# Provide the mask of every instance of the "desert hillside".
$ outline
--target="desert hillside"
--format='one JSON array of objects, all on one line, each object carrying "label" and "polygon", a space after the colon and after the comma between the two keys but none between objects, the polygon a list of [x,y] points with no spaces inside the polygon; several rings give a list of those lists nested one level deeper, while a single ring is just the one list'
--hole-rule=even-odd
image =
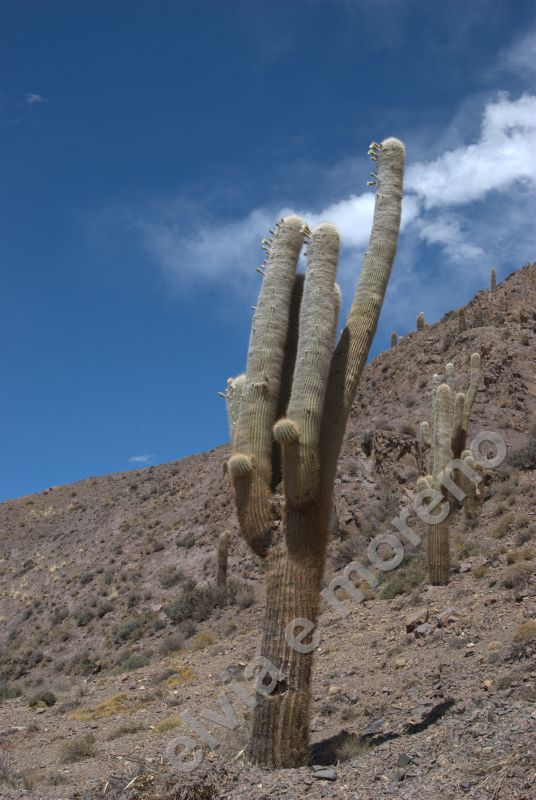
[{"label": "desert hillside", "polygon": [[[402,338],[397,346],[380,353],[365,370],[339,462],[333,528],[325,582],[355,558],[367,563],[366,545],[377,532],[395,532],[389,522],[402,508],[409,509],[426,459],[418,436],[419,422],[430,418],[432,376],[453,361],[460,391],[468,385],[470,354],[481,353],[482,377],[473,410],[469,438],[484,430],[496,431],[507,443],[508,455],[501,467],[486,471],[482,515],[474,522],[457,513],[452,529],[455,561],[449,587],[429,587],[425,580],[423,547],[410,548],[399,569],[384,574],[377,589],[364,588],[366,599],[360,606],[347,598],[348,616],[343,618],[326,605],[320,624],[322,639],[314,668],[313,767],[270,773],[249,766],[242,755],[247,729],[246,705],[235,703],[240,724],[231,732],[213,728],[220,744],[188,778],[160,762],[167,743],[176,735],[192,735],[180,710],[218,709],[218,696],[233,677],[244,682],[244,668],[257,651],[263,606],[263,568],[238,537],[231,491],[223,470],[227,446],[161,466],[94,478],[0,504],[0,798],[100,798],[143,798],[147,800],[299,798],[468,798],[534,800],[536,789],[536,263],[514,271],[496,290],[479,292],[465,308],[466,330],[459,331],[459,314],[450,310],[440,322]],[[217,538],[225,528],[234,531],[229,560],[229,593],[225,601],[215,587]]]}]

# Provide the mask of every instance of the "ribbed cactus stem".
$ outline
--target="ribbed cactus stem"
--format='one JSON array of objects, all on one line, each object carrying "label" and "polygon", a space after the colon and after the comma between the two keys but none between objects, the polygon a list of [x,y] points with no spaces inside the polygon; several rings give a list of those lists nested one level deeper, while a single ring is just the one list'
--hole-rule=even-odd
[{"label": "ribbed cactus stem", "polygon": [[220,536],[218,542],[217,565],[217,571],[216,582],[218,587],[225,587],[227,583],[228,557],[231,538],[231,531],[226,529]]},{"label": "ribbed cactus stem", "polygon": [[433,469],[433,474],[434,478],[438,478],[448,464],[451,459],[451,451],[450,447],[451,429],[452,407],[452,394],[449,385],[444,383],[438,387],[436,403],[437,404],[436,419],[436,426],[435,455]]},{"label": "ribbed cactus stem", "polygon": [[[426,422],[421,423],[421,438],[425,447],[431,444],[431,476],[422,476],[417,482],[417,492],[427,488],[432,488],[447,500],[451,511],[464,502],[467,516],[475,516],[480,512],[482,493],[477,489],[474,480],[478,467],[469,451],[464,450],[470,413],[475,397],[480,376],[480,356],[476,353],[471,356],[471,377],[467,393],[455,392],[454,381],[454,368],[452,362],[446,365],[446,383],[441,383],[438,375],[433,375],[432,414],[432,431]],[[428,524],[427,551],[429,579],[432,584],[448,584],[450,565],[449,538],[449,516],[443,520]],[[439,506],[431,516],[440,514]]]},{"label": "ribbed cactus stem", "polygon": [[274,427],[274,435],[283,451],[285,491],[287,503],[298,508],[310,503],[318,490],[319,468],[319,455],[318,450],[321,421],[333,347],[333,326],[336,298],[334,287],[339,251],[339,236],[334,226],[326,223],[318,226],[312,234],[308,246],[308,261],[299,326],[300,333],[291,396],[287,411],[287,417],[278,421]]},{"label": "ribbed cactus stem", "polygon": [[391,342],[391,348],[393,348],[397,347],[398,341],[398,336],[396,332],[392,332],[391,335],[390,344]]},{"label": "ribbed cactus stem", "polygon": [[228,419],[231,442],[234,442],[236,433],[242,397],[243,390],[245,382],[245,373],[233,378],[229,378],[227,382],[227,389],[224,396],[226,401],[227,407]]},{"label": "ribbed cactus stem", "polygon": [[[266,271],[257,305],[249,346],[246,375],[235,439],[235,451],[229,461],[229,471],[235,490],[238,515],[242,533],[254,551],[260,555],[265,554],[270,544],[273,524],[271,501],[273,427],[277,413],[290,311],[296,268],[304,236],[304,221],[295,216],[289,216],[278,224],[270,249]],[[244,457],[249,459],[251,470],[244,472]]]},{"label": "ribbed cactus stem", "polygon": [[471,412],[478,388],[478,385],[480,380],[481,368],[480,355],[476,353],[471,354],[470,369],[470,383],[465,397],[462,426],[464,433],[463,447],[465,447],[465,441],[467,434]]},{"label": "ribbed cactus stem", "polygon": [[463,416],[465,401],[465,394],[460,392],[455,395],[451,440],[451,450],[454,458],[458,458],[460,455],[465,445],[465,438],[463,434]]},{"label": "ribbed cactus stem", "polygon": [[416,321],[416,325],[417,331],[423,331],[425,327],[425,319],[424,312],[421,311],[417,316]]},{"label": "ribbed cactus stem", "polygon": [[497,276],[496,273],[496,268],[492,267],[490,271],[490,288],[493,293],[496,289],[497,282],[496,281]]}]

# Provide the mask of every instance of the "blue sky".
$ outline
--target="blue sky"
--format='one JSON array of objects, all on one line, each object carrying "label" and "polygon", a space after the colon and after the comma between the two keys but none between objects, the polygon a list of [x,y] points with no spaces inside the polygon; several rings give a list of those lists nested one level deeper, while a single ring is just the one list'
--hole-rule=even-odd
[{"label": "blue sky", "polygon": [[0,4],[0,151],[1,363],[0,498],[13,497],[90,476],[168,461],[215,446],[227,440],[225,410],[217,391],[244,366],[251,315],[259,285],[260,240],[284,210],[298,211],[312,224],[324,219],[339,225],[343,244],[339,276],[347,309],[367,242],[374,197],[365,186],[371,166],[366,154],[369,141],[395,135],[407,146],[406,198],[399,250],[373,353],[387,347],[390,331],[409,332],[422,309],[431,322],[487,285],[489,266],[497,265],[499,279],[535,256],[536,124],[536,8],[533,1],[367,2],[4,2]]}]

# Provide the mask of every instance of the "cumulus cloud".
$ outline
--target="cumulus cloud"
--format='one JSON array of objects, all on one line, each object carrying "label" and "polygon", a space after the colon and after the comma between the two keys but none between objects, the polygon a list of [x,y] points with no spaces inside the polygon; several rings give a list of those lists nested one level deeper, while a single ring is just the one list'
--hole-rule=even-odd
[{"label": "cumulus cloud", "polygon": [[136,465],[144,464],[146,465],[151,463],[155,458],[155,454],[144,454],[132,456],[128,458],[129,463],[138,464]]}]

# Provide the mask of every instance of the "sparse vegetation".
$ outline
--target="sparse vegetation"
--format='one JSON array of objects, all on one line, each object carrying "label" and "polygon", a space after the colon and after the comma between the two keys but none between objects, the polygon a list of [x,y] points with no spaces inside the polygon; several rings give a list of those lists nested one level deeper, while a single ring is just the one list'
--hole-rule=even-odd
[{"label": "sparse vegetation", "polygon": [[532,573],[533,569],[530,564],[523,562],[510,565],[505,571],[503,579],[503,586],[510,589],[517,588],[524,586],[527,584]]},{"label": "sparse vegetation", "polygon": [[62,744],[60,751],[60,755],[62,763],[71,763],[79,761],[85,758],[92,758],[97,754],[97,750],[95,742],[95,738],[93,734],[85,734],[70,739]]},{"label": "sparse vegetation", "polygon": [[33,695],[29,700],[29,706],[33,708],[40,706],[44,706],[49,707],[53,706],[57,701],[55,693],[49,690],[41,690]]}]

